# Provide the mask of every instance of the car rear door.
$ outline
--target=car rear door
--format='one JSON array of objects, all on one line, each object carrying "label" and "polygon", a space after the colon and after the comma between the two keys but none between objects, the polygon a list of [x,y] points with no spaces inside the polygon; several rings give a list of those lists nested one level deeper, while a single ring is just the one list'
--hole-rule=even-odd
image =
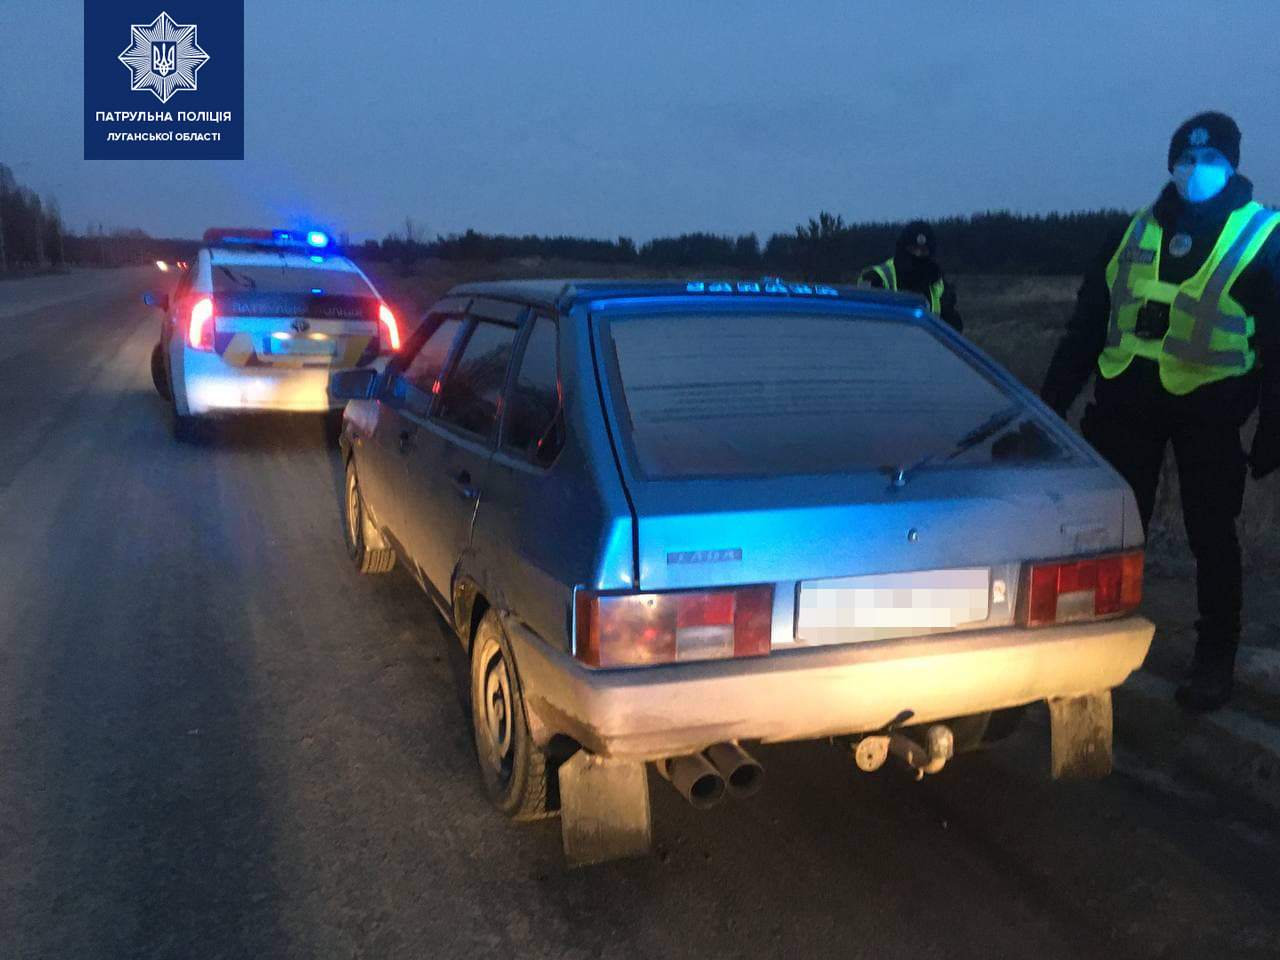
[{"label": "car rear door", "polygon": [[435,390],[436,396],[427,416],[406,405],[401,411],[402,430],[397,437],[402,466],[398,509],[402,518],[399,522],[403,545],[441,603],[448,607],[454,568],[470,542],[473,520],[481,499],[518,327],[526,309],[520,305],[495,301],[473,302],[464,338]]}]

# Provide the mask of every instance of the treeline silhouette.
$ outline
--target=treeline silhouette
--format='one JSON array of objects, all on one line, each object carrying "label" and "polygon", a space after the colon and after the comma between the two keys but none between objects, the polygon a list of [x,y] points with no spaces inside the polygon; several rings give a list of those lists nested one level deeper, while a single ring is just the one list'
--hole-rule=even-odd
[{"label": "treeline silhouette", "polygon": [[[764,274],[815,280],[852,281],[864,267],[890,257],[901,223],[846,223],[842,216],[824,211],[787,233],[775,233],[762,244],[756,234],[728,235],[700,232],[651,239],[641,244],[625,236],[612,240],[564,236],[485,234],[472,230],[428,240],[409,218],[402,233],[352,246],[342,236],[342,245],[358,259],[398,263],[405,274],[426,258],[488,262],[531,258],[598,263],[650,270],[712,271],[741,276]],[[1129,214],[1111,209],[1077,213],[1036,215],[989,212],[934,221],[941,262],[949,273],[1080,274],[1110,232],[1123,228]],[[119,266],[153,261],[191,259],[198,246],[197,240],[152,238],[139,229],[107,231],[100,223],[77,235],[66,232],[55,199],[41,197],[17,182],[10,168],[0,163],[0,275],[62,268],[66,265]]]},{"label": "treeline silhouette", "polygon": [[[484,234],[471,230],[426,242],[391,234],[381,241],[369,240],[350,252],[363,259],[398,262],[407,272],[421,258],[494,262],[513,258],[538,258],[639,266],[651,268],[719,269],[748,274],[757,272],[836,281],[854,281],[862,268],[890,257],[902,223],[887,222],[850,224],[839,215],[823,212],[789,233],[775,233],[762,246],[756,234],[724,235],[700,232],[657,238],[638,245],[629,237],[607,240],[562,236]],[[1123,229],[1131,214],[1114,209],[1062,214],[1033,215],[993,212],[933,221],[943,267],[952,273],[1075,274],[1082,272],[1110,233]]]}]

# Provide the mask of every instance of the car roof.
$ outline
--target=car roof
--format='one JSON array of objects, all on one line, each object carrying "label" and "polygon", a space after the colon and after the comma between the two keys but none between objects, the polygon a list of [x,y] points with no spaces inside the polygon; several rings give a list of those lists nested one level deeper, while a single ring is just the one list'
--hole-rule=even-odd
[{"label": "car roof", "polygon": [[448,292],[447,297],[485,297],[518,301],[565,311],[579,303],[612,299],[687,299],[691,301],[732,300],[750,301],[755,304],[774,302],[842,302],[877,305],[899,310],[914,310],[921,307],[923,299],[917,295],[893,292],[878,288],[817,284],[773,278],[688,280],[679,279],[539,278],[532,279],[470,282],[456,286]]},{"label": "car roof", "polygon": [[309,254],[288,250],[281,251],[252,249],[235,249],[215,246],[206,248],[209,253],[211,263],[215,265],[261,266],[316,270],[331,270],[347,272],[358,272],[358,268],[346,257],[332,254],[320,257],[318,262]]}]

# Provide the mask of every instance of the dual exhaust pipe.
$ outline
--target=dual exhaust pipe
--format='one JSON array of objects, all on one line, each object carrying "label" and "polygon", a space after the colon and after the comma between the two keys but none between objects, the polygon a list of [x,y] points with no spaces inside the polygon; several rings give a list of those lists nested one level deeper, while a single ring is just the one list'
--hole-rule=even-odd
[{"label": "dual exhaust pipe", "polygon": [[736,743],[726,742],[713,745],[703,752],[657,761],[655,765],[661,775],[696,809],[707,809],[718,803],[726,793],[737,798],[750,797],[760,790],[764,781],[763,766]]}]

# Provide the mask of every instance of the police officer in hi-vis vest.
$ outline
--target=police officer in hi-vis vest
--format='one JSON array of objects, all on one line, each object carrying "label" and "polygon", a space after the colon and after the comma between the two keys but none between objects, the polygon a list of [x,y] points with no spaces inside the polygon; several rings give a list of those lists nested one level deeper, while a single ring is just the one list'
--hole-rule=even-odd
[{"label": "police officer in hi-vis vest", "polygon": [[898,236],[893,257],[885,262],[863,269],[859,277],[859,284],[869,286],[916,293],[925,299],[931,311],[959,332],[962,328],[962,321],[957,309],[954,289],[945,279],[936,259],[936,242],[932,228],[924,221],[916,221],[907,225]]},{"label": "police officer in hi-vis vest", "polygon": [[[1280,214],[1253,201],[1252,182],[1237,173],[1241,134],[1231,117],[1210,111],[1191,118],[1176,131],[1169,146],[1168,168],[1173,178],[1151,206],[1138,212],[1122,235],[1113,238],[1083,280],[1072,321],[1052,360],[1042,392],[1043,400],[1063,417],[1095,367],[1099,376],[1082,424],[1083,434],[1133,486],[1144,527],[1148,528],[1166,446],[1173,443],[1186,532],[1197,566],[1197,646],[1187,676],[1176,692],[1178,701],[1189,710],[1213,710],[1229,699],[1241,621],[1242,589],[1241,553],[1236,530],[1248,468],[1256,480],[1280,468]],[[1249,455],[1242,449],[1240,429],[1256,407],[1261,415]]]}]

